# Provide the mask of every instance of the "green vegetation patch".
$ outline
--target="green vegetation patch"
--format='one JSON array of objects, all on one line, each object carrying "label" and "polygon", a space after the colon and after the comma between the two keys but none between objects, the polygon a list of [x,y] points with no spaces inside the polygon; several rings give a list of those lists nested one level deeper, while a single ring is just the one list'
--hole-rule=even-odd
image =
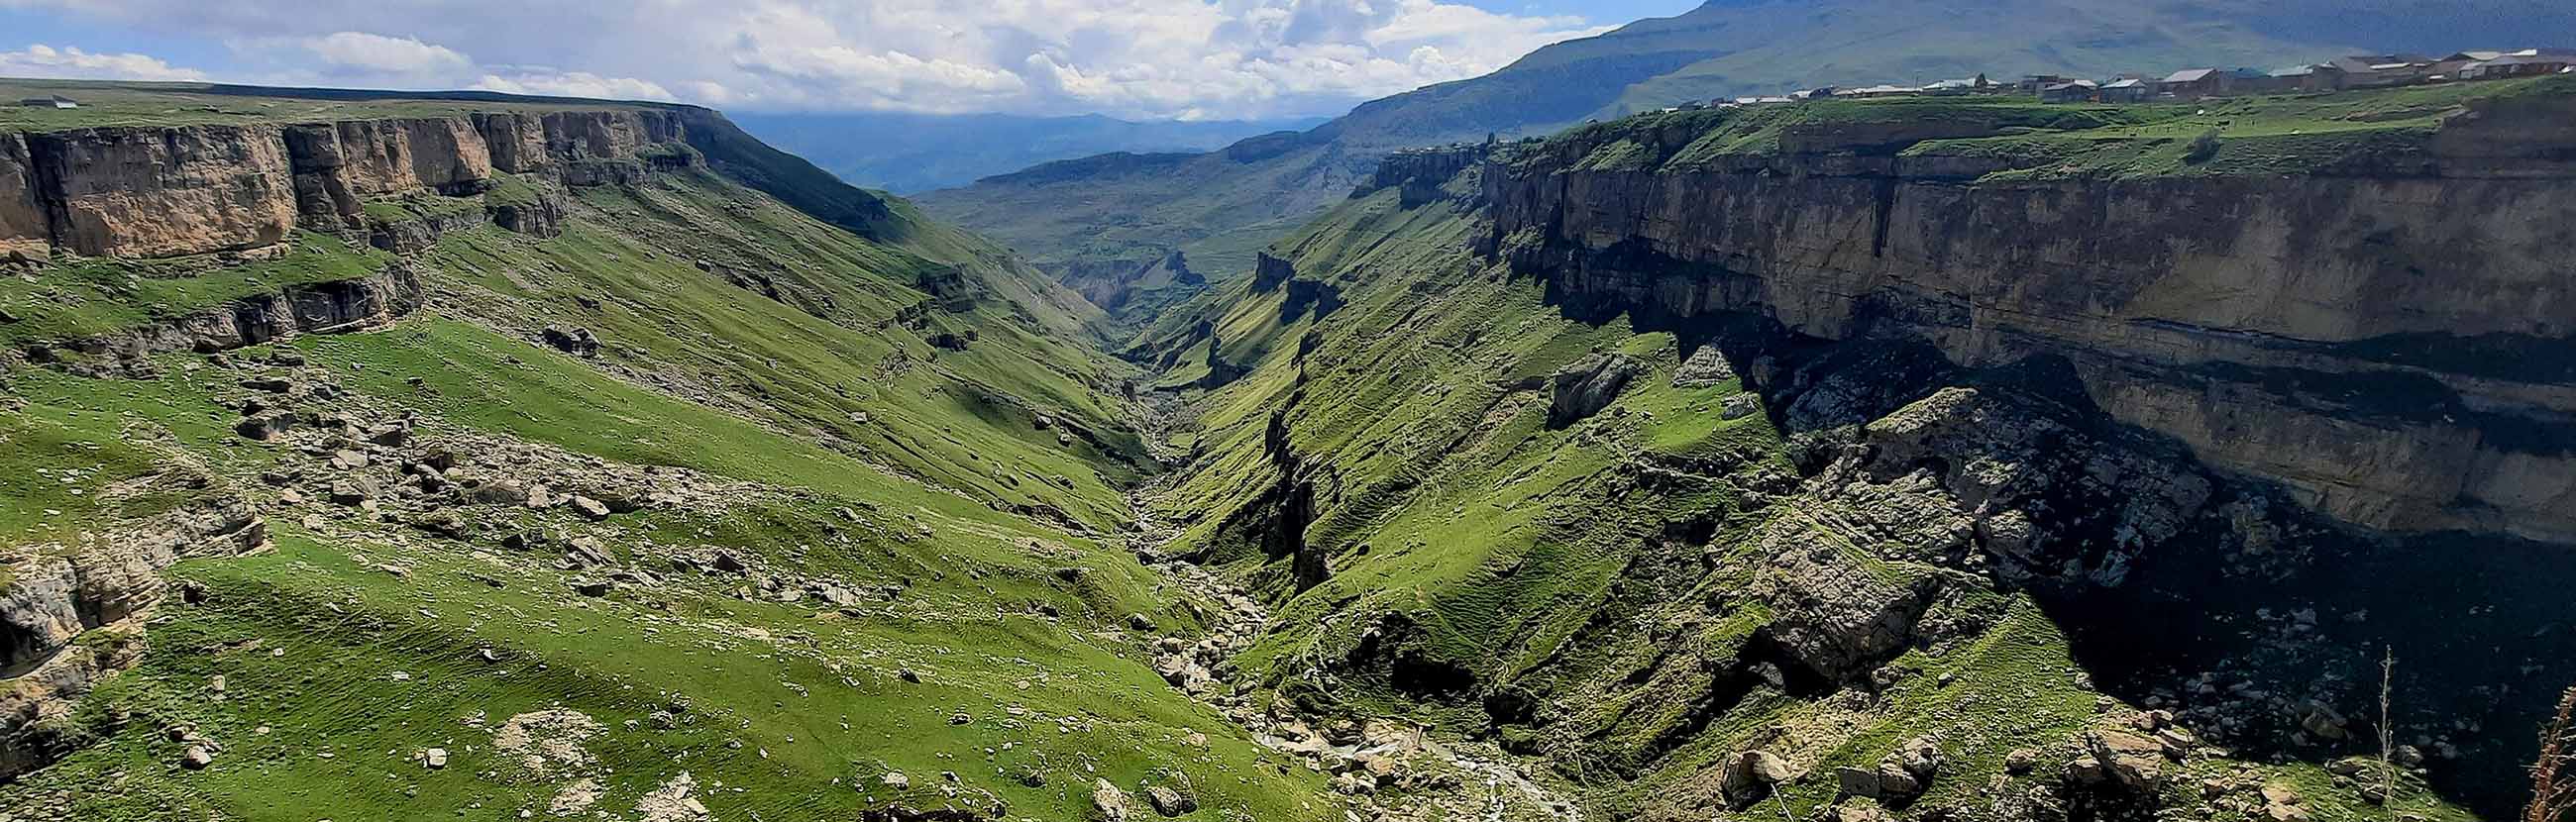
[{"label": "green vegetation patch", "polygon": [[154,260],[87,258],[58,261],[22,277],[0,278],[0,307],[20,320],[0,325],[0,340],[13,346],[86,338],[191,315],[247,297],[268,294],[296,285],[363,278],[375,275],[393,259],[388,253],[352,245],[333,236],[297,231],[276,258],[229,264],[212,255]]}]

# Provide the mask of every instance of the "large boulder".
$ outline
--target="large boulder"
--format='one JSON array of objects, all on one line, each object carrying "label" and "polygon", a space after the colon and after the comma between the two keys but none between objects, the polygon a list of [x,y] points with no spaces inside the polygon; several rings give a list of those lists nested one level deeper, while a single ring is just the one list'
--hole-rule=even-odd
[{"label": "large boulder", "polygon": [[2085,786],[2110,788],[2136,796],[2150,796],[2162,786],[2165,778],[2165,758],[2162,745],[2155,740],[2122,731],[2100,731],[2086,738],[2086,752],[2069,765],[2069,778]]},{"label": "large boulder", "polygon": [[1644,365],[1632,357],[1616,354],[1594,353],[1554,373],[1551,378],[1551,401],[1547,425],[1552,428],[1564,428],[1589,417],[1608,407],[1632,380],[1645,371]]},{"label": "large boulder", "polygon": [[1768,793],[1772,786],[1791,780],[1797,775],[1793,766],[1780,756],[1766,751],[1750,750],[1739,753],[1728,765],[1722,776],[1721,790],[1729,800],[1741,804],[1750,802]]},{"label": "large boulder", "polygon": [[1129,818],[1130,806],[1128,795],[1113,783],[1105,779],[1096,779],[1092,799],[1097,818],[1103,822],[1124,822]]},{"label": "large boulder", "polygon": [[596,357],[601,346],[597,337],[586,327],[566,328],[549,324],[540,333],[541,340],[557,350],[583,357]]}]

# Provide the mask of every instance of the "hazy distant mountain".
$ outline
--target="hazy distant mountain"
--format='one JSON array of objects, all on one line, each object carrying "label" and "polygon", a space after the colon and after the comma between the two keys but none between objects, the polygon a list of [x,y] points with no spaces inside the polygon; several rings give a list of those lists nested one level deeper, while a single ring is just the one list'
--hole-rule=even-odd
[{"label": "hazy distant mountain", "polygon": [[1046,162],[1116,151],[1191,152],[1214,149],[1253,135],[1312,126],[1326,118],[1274,121],[1127,121],[1103,116],[1033,117],[997,114],[936,115],[904,113],[745,113],[734,116],[742,126],[764,140],[810,160],[852,184],[906,193],[966,184],[980,178]]}]

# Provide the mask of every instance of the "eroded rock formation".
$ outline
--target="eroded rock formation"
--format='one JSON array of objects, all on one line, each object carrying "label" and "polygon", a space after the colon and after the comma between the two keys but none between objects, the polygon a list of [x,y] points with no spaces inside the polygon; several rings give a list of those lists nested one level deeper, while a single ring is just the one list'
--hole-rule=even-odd
[{"label": "eroded rock formation", "polygon": [[[84,255],[145,258],[264,248],[278,244],[297,226],[337,232],[368,231],[376,222],[365,213],[367,203],[416,194],[472,195],[493,185],[497,173],[551,173],[573,186],[635,181],[656,170],[687,167],[699,160],[685,143],[684,111],[604,108],[545,112],[488,112],[466,116],[368,119],[289,125],[207,125],[93,128],[0,136],[0,259],[42,259],[58,249]],[[495,205],[495,218],[537,234],[550,232],[561,206],[540,200]],[[402,232],[393,232],[377,244],[402,244]]]},{"label": "eroded rock formation", "polygon": [[2576,292],[2567,289],[2562,250],[2576,240],[2576,112],[2564,98],[2490,102],[2453,116],[2423,155],[2372,167],[2337,166],[2297,176],[1981,181],[2001,160],[1894,151],[1942,133],[1790,134],[1777,154],[1726,156],[1688,171],[1596,170],[1577,166],[1586,145],[1485,167],[1483,183],[1495,222],[1490,243],[1577,312],[1670,322],[1734,311],[1761,314],[1800,334],[1839,340],[1875,333],[1924,339],[1959,365],[1989,366],[2043,356],[2068,360],[2091,398],[2118,419],[2177,439],[2214,466],[2286,485],[2305,503],[2344,521],[2387,530],[2486,530],[2557,542],[2576,539],[2576,373]]}]

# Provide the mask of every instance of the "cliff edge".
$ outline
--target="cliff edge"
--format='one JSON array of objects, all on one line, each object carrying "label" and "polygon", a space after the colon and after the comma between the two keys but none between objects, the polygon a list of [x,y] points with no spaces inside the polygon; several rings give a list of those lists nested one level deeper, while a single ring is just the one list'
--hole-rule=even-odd
[{"label": "cliff edge", "polygon": [[2553,77],[2534,82],[2233,103],[2206,109],[2044,106],[2018,101],[1827,102],[1637,117],[1522,146],[1485,165],[1482,186],[1494,220],[1485,245],[1548,282],[1551,296],[1577,312],[1671,325],[1727,313],[1752,313],[1810,337],[1921,339],[1961,366],[1994,366],[2037,357],[2069,362],[2091,400],[2117,419],[2176,439],[2215,467],[2279,483],[2331,517],[2380,530],[2501,532],[2549,542],[2576,542],[2576,293],[2559,261],[2576,228],[2576,81]]}]

